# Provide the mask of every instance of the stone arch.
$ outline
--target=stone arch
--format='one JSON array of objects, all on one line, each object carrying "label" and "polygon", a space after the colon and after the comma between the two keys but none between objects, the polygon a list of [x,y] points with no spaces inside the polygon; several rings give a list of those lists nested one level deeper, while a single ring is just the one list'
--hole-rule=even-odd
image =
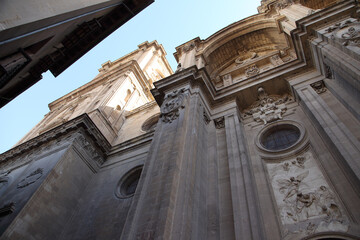
[{"label": "stone arch", "polygon": [[273,19],[260,19],[258,15],[257,17],[249,18],[246,26],[243,21],[232,24],[218,32],[204,41],[204,46],[203,55],[206,63],[208,63],[206,67],[212,79],[216,77],[220,72],[232,64],[241,54],[254,53],[258,56],[262,56],[270,53],[289,48],[288,41],[285,34],[279,32],[278,27]]}]

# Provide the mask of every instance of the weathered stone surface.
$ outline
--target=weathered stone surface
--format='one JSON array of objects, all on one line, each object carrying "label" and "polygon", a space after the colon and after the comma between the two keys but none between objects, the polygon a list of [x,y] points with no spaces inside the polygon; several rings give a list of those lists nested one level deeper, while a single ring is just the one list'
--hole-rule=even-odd
[{"label": "weathered stone surface", "polygon": [[360,166],[359,83],[360,69],[357,33],[358,22],[353,16],[360,8],[352,1],[296,1],[271,0],[262,1],[259,14],[233,24],[204,40],[194,39],[176,48],[179,67],[174,75],[163,57],[166,52],[155,42],[141,44],[135,52],[113,62],[105,62],[96,78],[84,86],[50,104],[50,112],[16,147],[0,156],[0,239],[137,239],[141,240],[164,239],[358,239],[360,235]]}]

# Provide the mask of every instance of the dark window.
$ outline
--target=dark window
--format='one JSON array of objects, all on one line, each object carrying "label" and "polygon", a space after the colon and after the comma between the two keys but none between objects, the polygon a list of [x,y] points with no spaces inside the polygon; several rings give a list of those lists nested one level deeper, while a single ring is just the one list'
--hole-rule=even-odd
[{"label": "dark window", "polygon": [[142,169],[142,167],[138,167],[134,169],[129,171],[121,180],[119,185],[118,192],[116,195],[121,198],[125,198],[133,196],[133,195],[135,192],[141,175]]},{"label": "dark window", "polygon": [[261,138],[261,142],[262,146],[268,150],[282,150],[287,148],[295,144],[299,138],[300,136],[300,132],[298,128],[292,125],[286,124],[282,124],[284,125],[278,125],[273,127],[264,133],[262,137]]}]

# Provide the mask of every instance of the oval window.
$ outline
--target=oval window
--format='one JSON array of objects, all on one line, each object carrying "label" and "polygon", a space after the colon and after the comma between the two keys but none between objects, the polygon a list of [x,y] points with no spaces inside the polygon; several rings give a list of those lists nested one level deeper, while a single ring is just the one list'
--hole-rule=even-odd
[{"label": "oval window", "polygon": [[299,140],[300,136],[300,131],[296,126],[289,124],[282,124],[280,125],[276,125],[272,127],[263,133],[260,139],[260,142],[263,147],[268,150],[275,151],[283,150],[288,148],[292,146]]},{"label": "oval window", "polygon": [[133,169],[123,176],[119,182],[116,193],[117,196],[121,198],[125,198],[132,197],[135,193],[141,174],[142,170],[142,166],[141,166]]}]

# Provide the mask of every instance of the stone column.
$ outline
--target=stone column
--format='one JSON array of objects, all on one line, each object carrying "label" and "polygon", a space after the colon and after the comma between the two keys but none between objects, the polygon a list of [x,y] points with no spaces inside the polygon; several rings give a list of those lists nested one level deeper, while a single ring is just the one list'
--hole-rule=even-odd
[{"label": "stone column", "polygon": [[336,155],[339,165],[346,169],[348,172],[347,176],[353,180],[354,185],[359,191],[360,181],[360,163],[358,159],[360,155],[360,146],[359,142],[348,129],[344,124],[329,107],[325,101],[319,96],[311,86],[307,85],[296,89],[296,92],[300,99],[300,102],[304,110],[318,127],[326,142]]},{"label": "stone column", "polygon": [[236,113],[235,113],[225,117],[226,142],[227,146],[228,162],[229,166],[231,191],[234,215],[234,226],[236,239],[264,239],[262,232],[262,226],[259,219],[257,200],[255,196],[255,188],[253,179],[253,175],[251,171],[250,160],[247,154],[246,142],[244,139],[244,131],[242,126]]},{"label": "stone column", "polygon": [[187,85],[166,90],[164,100],[161,106],[161,117],[158,123],[150,151],[146,160],[142,175],[130,209],[121,239],[206,239],[207,226],[206,221],[207,217],[206,208],[206,166],[207,162],[205,122],[203,118],[203,109],[200,105],[201,101],[199,91]]}]

